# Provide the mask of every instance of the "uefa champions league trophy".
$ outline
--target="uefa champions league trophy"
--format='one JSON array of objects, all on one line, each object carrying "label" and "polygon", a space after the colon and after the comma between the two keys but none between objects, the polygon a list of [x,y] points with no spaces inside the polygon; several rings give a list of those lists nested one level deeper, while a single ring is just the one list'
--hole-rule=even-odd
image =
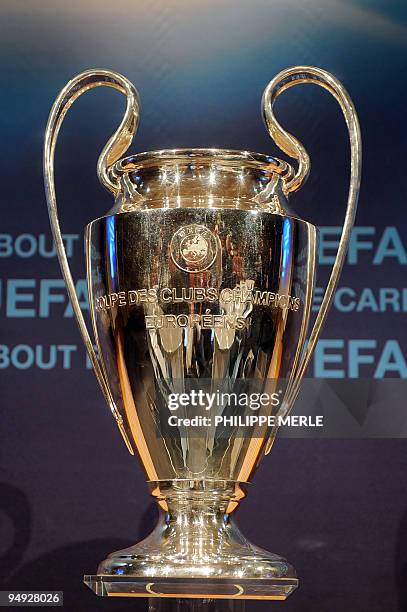
[{"label": "uefa champions league trophy", "polygon": [[[101,388],[129,452],[140,456],[152,493],[160,507],[160,521],[150,536],[135,546],[110,554],[94,575],[85,576],[85,581],[98,595],[123,596],[252,599],[284,599],[298,586],[295,570],[284,559],[250,543],[235,525],[233,514],[245,495],[246,485],[263,455],[269,453],[278,428],[275,418],[286,415],[292,407],[325,319],[342,269],[357,206],[361,166],[360,129],[353,104],[339,80],[322,69],[299,66],[282,71],[267,85],[262,102],[263,116],[270,135],[282,151],[299,163],[296,171],[285,161],[259,153],[218,149],[178,149],[149,152],[121,158],[131,144],[139,122],[140,104],[135,88],[124,76],[105,70],[87,70],[70,81],[54,102],[46,132],[44,158],[45,186],[52,229],[64,278],[79,327]],[[308,154],[300,142],[281,127],[273,113],[273,103],[282,92],[300,83],[315,83],[328,90],[340,104],[349,132],[351,152],[351,178],[345,219],[336,258],[313,328],[307,338],[316,269],[316,227],[292,213],[287,196],[301,187],[311,169]],[[101,85],[115,88],[127,97],[127,106],[122,122],[101,153],[97,170],[100,181],[116,198],[112,210],[87,225],[85,239],[90,312],[97,353],[79,305],[62,240],[55,194],[53,161],[58,132],[67,110],[81,93]],[[253,408],[236,402],[237,395],[255,390],[280,399],[260,407],[255,423]],[[210,411],[194,404],[192,397],[212,397]]]}]

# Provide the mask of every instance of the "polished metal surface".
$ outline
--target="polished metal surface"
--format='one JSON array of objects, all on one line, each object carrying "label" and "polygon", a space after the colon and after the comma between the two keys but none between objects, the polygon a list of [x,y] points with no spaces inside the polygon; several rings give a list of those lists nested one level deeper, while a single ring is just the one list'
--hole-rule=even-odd
[{"label": "polished metal surface", "polygon": [[[132,448],[138,450],[149,480],[212,478],[246,482],[265,444],[268,428],[258,431],[256,437],[239,437],[233,432],[225,439],[223,426],[208,428],[201,440],[192,427],[169,428],[168,394],[183,392],[191,378],[202,379],[199,388],[212,389],[214,384],[221,390],[233,392],[236,381],[254,379],[261,392],[267,379],[277,388],[291,376],[304,342],[310,309],[308,289],[313,287],[313,267],[308,264],[315,259],[315,227],[300,220],[257,210],[218,208],[155,208],[104,217],[91,223],[87,230],[87,249],[90,284],[89,292],[96,337],[106,377],[110,382],[112,396]],[[204,249],[211,249],[210,236],[213,242],[213,253],[197,267],[198,271],[188,271],[187,263],[179,253],[177,234],[185,234],[183,240],[201,241]],[[191,409],[188,405],[184,411],[186,416]]]},{"label": "polished metal surface", "polygon": [[160,598],[152,598],[149,602],[148,612],[245,612],[247,608],[245,600],[239,600],[235,601],[231,600],[226,600],[222,601],[207,599],[201,600],[188,599],[168,600]]},{"label": "polished metal surface", "polygon": [[112,400],[109,384],[105,379],[83,316],[70,270],[60,228],[56,197],[54,175],[54,160],[56,143],[61,125],[67,112],[77,98],[86,91],[99,86],[107,86],[118,90],[126,96],[127,104],[124,117],[118,129],[105,146],[98,160],[98,176],[103,185],[116,195],[118,189],[110,180],[107,175],[108,165],[116,162],[123,153],[127,150],[138,127],[140,106],[138,95],[134,87],[125,77],[107,70],[87,70],[69,81],[59,94],[53,105],[48,121],[45,134],[43,162],[44,170],[44,180],[47,203],[53,237],[67,290],[83,340],[98,381],[105,399],[109,406],[130,452],[132,452],[125,435],[120,417]]},{"label": "polished metal surface", "polygon": [[[123,77],[107,71],[87,71],[70,82],[55,102],[47,129],[44,159],[45,182],[51,222],[63,273],[79,326],[102,389],[131,454],[137,450],[162,513],[159,524],[147,539],[131,548],[114,553],[99,565],[98,574],[85,580],[98,594],[115,596],[216,597],[283,599],[297,586],[295,571],[284,559],[249,544],[230,517],[244,496],[248,482],[263,453],[269,451],[279,428],[269,420],[288,413],[297,397],[299,386],[327,314],[342,266],[355,213],[360,177],[360,134],[355,110],[343,86],[331,75],[317,68],[297,67],[281,72],[265,89],[262,112],[271,135],[281,149],[299,162],[297,173],[288,163],[259,153],[213,149],[174,149],[138,154],[120,160],[138,126],[139,102],[133,86]],[[273,102],[283,90],[302,82],[314,82],[328,89],[339,101],[349,128],[351,148],[351,183],[344,226],[337,257],[317,319],[307,341],[316,266],[316,227],[297,216],[289,207],[288,194],[299,188],[309,172],[309,158],[303,146],[280,126],[273,114]],[[126,95],[128,103],[124,120],[102,153],[98,166],[99,179],[116,196],[112,211],[87,225],[85,237],[89,299],[94,335],[98,350],[97,357],[78,304],[61,237],[53,179],[53,156],[59,128],[69,105],[84,91],[98,85],[113,86]],[[280,400],[257,409],[264,422],[251,423],[252,405],[231,403],[223,397],[242,394],[276,394]],[[211,406],[200,415],[191,397],[199,392],[214,396]],[[169,398],[187,394],[186,402],[174,409]]]}]

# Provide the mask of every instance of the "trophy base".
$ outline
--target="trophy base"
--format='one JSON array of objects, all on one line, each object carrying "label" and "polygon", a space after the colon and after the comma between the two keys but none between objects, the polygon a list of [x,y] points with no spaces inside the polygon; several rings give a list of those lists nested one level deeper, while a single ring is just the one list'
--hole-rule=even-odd
[{"label": "trophy base", "polygon": [[299,581],[295,578],[253,579],[241,579],[237,581],[226,579],[180,578],[120,576],[98,575],[84,575],[84,583],[92,589],[97,596],[119,597],[178,598],[260,600],[285,600],[296,588]]},{"label": "trophy base", "polygon": [[147,538],[135,545],[112,553],[99,564],[97,574],[84,576],[84,581],[98,596],[109,596],[220,599],[256,599],[283,600],[294,591],[298,584],[295,570],[285,559],[253,545],[241,532],[231,516],[243,494],[241,487],[229,482],[187,481],[178,480],[169,484],[161,482],[154,490],[156,494],[160,489],[159,504],[161,510],[157,526]]}]

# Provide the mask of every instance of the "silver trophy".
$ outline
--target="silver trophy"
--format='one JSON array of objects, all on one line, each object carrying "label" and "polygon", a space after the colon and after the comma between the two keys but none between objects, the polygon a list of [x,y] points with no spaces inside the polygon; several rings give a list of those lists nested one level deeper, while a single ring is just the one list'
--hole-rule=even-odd
[{"label": "silver trophy", "polygon": [[[296,171],[285,161],[258,153],[217,149],[176,149],[142,153],[123,158],[138,127],[140,108],[136,89],[124,76],[105,70],[88,70],[69,82],[55,101],[47,126],[44,159],[46,193],[53,234],[70,299],[100,386],[130,454],[139,453],[152,494],[160,506],[160,520],[153,533],[140,543],[109,555],[98,567],[97,575],[85,576],[85,581],[98,595],[119,596],[285,599],[297,586],[296,570],[282,558],[250,543],[236,526],[233,514],[246,493],[246,485],[263,455],[269,453],[278,429],[278,417],[291,410],[326,316],[340,275],[354,219],[360,180],[361,156],[360,131],[354,107],[343,86],[330,74],[318,68],[299,66],[282,71],[267,85],[261,106],[268,131],[281,150],[299,163]],[[301,83],[315,83],[330,91],[340,104],[348,127],[351,147],[351,180],[345,219],[335,263],[313,329],[308,333],[317,261],[315,226],[299,218],[289,208],[288,195],[301,187],[309,172],[309,157],[300,142],[281,127],[273,113],[274,100],[288,88]],[[85,91],[101,85],[115,88],[127,97],[126,115],[105,147],[98,161],[98,179],[114,195],[114,208],[85,227],[85,239],[90,312],[97,352],[81,312],[62,240],[55,195],[53,161],[58,132],[68,107]],[[261,405],[254,416],[252,407],[224,399],[254,393],[279,400]],[[210,410],[194,403],[196,397],[211,398]]]}]

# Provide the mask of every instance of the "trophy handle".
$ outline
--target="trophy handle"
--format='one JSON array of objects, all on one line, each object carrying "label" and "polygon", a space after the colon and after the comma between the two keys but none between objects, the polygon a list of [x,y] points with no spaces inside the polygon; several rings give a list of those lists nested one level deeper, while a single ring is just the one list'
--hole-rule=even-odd
[{"label": "trophy handle", "polygon": [[[285,186],[288,193],[299,189],[310,172],[310,159],[303,145],[293,136],[284,130],[275,117],[273,110],[274,103],[278,96],[286,90],[298,84],[305,83],[314,83],[328,90],[337,100],[343,113],[348,129],[351,153],[350,183],[345,218],[336,256],[326,288],[325,293],[306,347],[294,374],[294,381],[284,402],[287,411],[291,408],[298,395],[300,382],[308,366],[314,349],[328,313],[344,262],[355,217],[359,192],[361,173],[361,139],[359,123],[355,109],[351,99],[341,82],[328,72],[319,68],[303,66],[297,66],[282,71],[269,83],[264,92],[262,102],[262,111],[264,120],[271,136],[280,149],[293,158],[298,160],[298,169],[295,175]],[[266,452],[270,451],[269,443],[266,448]]]},{"label": "trophy handle", "polygon": [[115,404],[102,368],[98,359],[79,304],[62,237],[59,221],[54,180],[54,158],[56,142],[61,125],[68,110],[76,99],[83,93],[98,86],[108,86],[116,89],[125,95],[127,99],[126,109],[122,122],[105,146],[99,158],[97,167],[98,177],[105,187],[116,195],[119,189],[117,185],[111,180],[108,174],[109,167],[122,156],[131,143],[139,123],[140,107],[138,95],[134,86],[123,76],[107,70],[88,70],[78,75],[68,82],[53,104],[46,128],[43,160],[45,189],[52,232],[64,280],[81,335],[103,394],[111,410],[130,453],[134,453],[123,424],[123,420]]}]

